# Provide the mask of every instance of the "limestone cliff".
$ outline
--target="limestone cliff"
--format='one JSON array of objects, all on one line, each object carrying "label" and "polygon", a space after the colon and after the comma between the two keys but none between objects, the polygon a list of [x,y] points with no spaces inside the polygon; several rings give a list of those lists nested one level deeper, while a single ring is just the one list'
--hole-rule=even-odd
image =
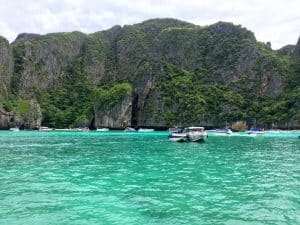
[{"label": "limestone cliff", "polygon": [[300,36],[298,39],[297,45],[296,43],[295,49],[293,53],[294,56],[299,57],[300,57]]},{"label": "limestone cliff", "polygon": [[102,127],[106,127],[119,129],[123,129],[126,127],[131,126],[132,100],[132,99],[130,95],[126,95],[118,104],[116,104],[113,108],[105,110],[100,110],[97,108],[95,108],[95,122],[94,126],[99,128]]},{"label": "limestone cliff", "polygon": [[8,41],[0,36],[0,100],[5,99],[7,99],[8,95],[8,90],[10,86],[10,81],[11,79],[13,62],[12,58],[11,49],[9,44]]},{"label": "limestone cliff", "polygon": [[[122,128],[128,126],[166,127],[176,125],[192,125],[223,126],[240,120],[245,121],[250,125],[275,126],[275,124],[287,125],[297,127],[299,123],[298,90],[299,86],[297,82],[299,75],[297,57],[300,44],[286,47],[278,51],[273,51],[268,44],[258,42],[252,32],[238,25],[222,22],[203,27],[173,19],[153,19],[135,25],[115,26],[108,30],[86,35],[79,32],[49,34],[45,35],[31,34],[21,34],[10,46],[6,40],[0,39],[0,93],[2,97],[2,109],[5,105],[5,121],[11,120],[10,115],[24,127],[33,128],[42,124],[55,127],[71,127],[83,124],[91,124],[96,127]],[[36,118],[30,121],[29,117]]]}]

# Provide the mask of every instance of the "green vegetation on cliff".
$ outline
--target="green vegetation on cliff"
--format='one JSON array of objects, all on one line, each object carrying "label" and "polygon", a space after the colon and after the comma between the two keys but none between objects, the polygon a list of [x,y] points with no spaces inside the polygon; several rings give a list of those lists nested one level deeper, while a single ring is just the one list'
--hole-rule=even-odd
[{"label": "green vegetation on cliff", "polygon": [[93,112],[93,101],[94,87],[91,82],[87,79],[87,75],[83,72],[82,67],[82,61],[80,57],[70,64],[66,71],[67,75],[62,83],[50,89],[44,90],[40,90],[36,89],[36,95],[41,105],[43,117],[43,124],[53,127],[61,128],[79,126],[88,126]]},{"label": "green vegetation on cliff", "polygon": [[[237,121],[246,121],[249,126],[257,125],[269,127],[300,127],[300,61],[299,57],[300,42],[295,46],[290,46],[279,51],[273,51],[268,44],[257,42],[253,33],[240,26],[222,22],[202,27],[174,19],[153,19],[138,24],[122,27],[116,26],[108,30],[87,35],[79,32],[47,34],[49,35],[21,34],[7,51],[7,45],[1,44],[2,52],[7,52],[5,60],[0,57],[0,93],[6,93],[6,97],[2,98],[0,107],[22,117],[25,108],[31,110],[35,107],[26,107],[22,102],[33,100],[38,102],[41,108],[43,125],[60,128],[64,127],[85,126],[90,125],[96,110],[100,116],[122,103],[125,96],[132,96],[132,102],[128,105],[132,110],[126,110],[127,115],[114,115],[110,118],[130,118],[133,126],[166,126],[195,124],[213,126],[229,125]],[[3,82],[4,73],[7,78]]]},{"label": "green vegetation on cliff", "polygon": [[94,102],[96,108],[102,110],[108,110],[114,107],[114,106],[122,101],[126,95],[130,95],[132,90],[131,84],[127,83],[119,83],[109,88],[104,88],[100,87],[95,91]]}]

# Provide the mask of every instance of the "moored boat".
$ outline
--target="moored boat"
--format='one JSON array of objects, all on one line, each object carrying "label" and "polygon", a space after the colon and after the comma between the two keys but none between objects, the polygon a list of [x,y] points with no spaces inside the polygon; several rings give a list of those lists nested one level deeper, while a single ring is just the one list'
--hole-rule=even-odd
[{"label": "moored boat", "polygon": [[138,132],[153,132],[156,130],[152,129],[144,128],[140,128],[139,127]]},{"label": "moored boat", "polygon": [[170,131],[168,138],[170,141],[181,142],[189,141],[190,142],[197,142],[204,141],[208,136],[204,129],[204,127],[188,127],[183,129],[181,128],[176,128],[168,130]]},{"label": "moored boat", "polygon": [[17,127],[12,127],[8,130],[10,131],[17,132],[19,131],[19,128]]},{"label": "moored boat", "polygon": [[42,132],[48,132],[53,130],[54,129],[44,126],[39,127],[39,130],[37,131]]},{"label": "moored boat", "polygon": [[229,135],[233,133],[231,130],[232,129],[226,128],[222,129],[218,129],[208,130],[206,131],[209,132],[217,134],[222,134]]},{"label": "moored boat", "polygon": [[135,132],[136,130],[134,128],[130,127],[127,127],[123,130],[126,132]]},{"label": "moored boat", "polygon": [[89,128],[87,127],[81,128],[81,131],[84,132],[88,132],[89,130]]},{"label": "moored boat", "polygon": [[204,127],[189,127],[184,129],[187,134],[188,141],[195,142],[204,141],[208,136],[205,130],[204,131]]},{"label": "moored boat", "polygon": [[105,132],[109,131],[109,128],[97,128],[97,130],[95,131],[100,132]]},{"label": "moored boat", "polygon": [[170,128],[169,131],[169,135],[168,137],[169,141],[178,142],[183,142],[187,141],[187,134],[185,133],[183,128]]},{"label": "moored boat", "polygon": [[247,130],[247,134],[264,134],[265,132],[266,131],[262,128],[251,128],[248,132]]},{"label": "moored boat", "polygon": [[78,128],[71,128],[70,131],[77,132],[88,132],[89,130],[89,128],[87,127],[82,127],[84,128],[80,127]]}]

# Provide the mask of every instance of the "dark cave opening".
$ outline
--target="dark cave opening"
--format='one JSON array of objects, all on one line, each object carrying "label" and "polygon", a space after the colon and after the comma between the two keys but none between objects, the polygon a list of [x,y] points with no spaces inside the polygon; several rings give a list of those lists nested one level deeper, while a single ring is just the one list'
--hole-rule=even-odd
[{"label": "dark cave opening", "polygon": [[138,113],[139,109],[138,105],[139,95],[136,93],[133,94],[132,103],[132,110],[131,117],[132,115],[131,122],[131,127],[137,128],[138,124]]}]

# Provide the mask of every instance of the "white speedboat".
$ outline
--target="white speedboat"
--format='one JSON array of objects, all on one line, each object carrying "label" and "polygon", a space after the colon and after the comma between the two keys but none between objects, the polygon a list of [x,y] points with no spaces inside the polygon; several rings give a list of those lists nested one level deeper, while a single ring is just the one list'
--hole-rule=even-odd
[{"label": "white speedboat", "polygon": [[207,133],[204,129],[204,127],[188,127],[187,129],[186,127],[184,132],[188,133],[187,134],[188,141],[194,142],[198,142],[203,141],[208,137]]},{"label": "white speedboat", "polygon": [[169,141],[178,142],[183,142],[187,141],[187,134],[185,133],[183,128],[170,128],[169,131],[169,135],[168,137]]},{"label": "white speedboat", "polygon": [[17,127],[13,127],[9,129],[9,131],[18,132],[19,130],[19,128]]},{"label": "white speedboat", "polygon": [[156,130],[152,129],[144,128],[140,128],[139,127],[138,132],[153,132]]},{"label": "white speedboat", "polygon": [[204,129],[204,127],[189,127],[182,129],[180,128],[170,129],[170,132],[168,138],[170,141],[181,142],[189,141],[192,142],[197,142],[204,141],[208,136]]},{"label": "white speedboat", "polygon": [[88,132],[89,130],[89,128],[88,127],[85,127],[81,128],[81,131],[84,132]]},{"label": "white speedboat", "polygon": [[45,126],[41,126],[38,131],[41,132],[48,132],[53,130],[53,129]]},{"label": "white speedboat", "polygon": [[207,132],[209,132],[217,134],[221,134],[222,136],[222,134],[229,135],[233,133],[231,130],[232,129],[225,128],[223,129],[217,129],[211,130],[207,130]]},{"label": "white speedboat", "polygon": [[97,130],[95,131],[100,132],[105,132],[109,131],[109,128],[97,128]]},{"label": "white speedboat", "polygon": [[134,128],[130,127],[127,127],[123,130],[126,132],[135,132],[136,130]]},{"label": "white speedboat", "polygon": [[251,128],[248,132],[247,130],[247,134],[253,135],[254,134],[264,134],[265,132],[266,131],[262,128]]},{"label": "white speedboat", "polygon": [[78,128],[71,128],[70,131],[77,132],[88,132],[89,130],[89,128],[87,127],[82,127],[84,128],[80,127]]}]

